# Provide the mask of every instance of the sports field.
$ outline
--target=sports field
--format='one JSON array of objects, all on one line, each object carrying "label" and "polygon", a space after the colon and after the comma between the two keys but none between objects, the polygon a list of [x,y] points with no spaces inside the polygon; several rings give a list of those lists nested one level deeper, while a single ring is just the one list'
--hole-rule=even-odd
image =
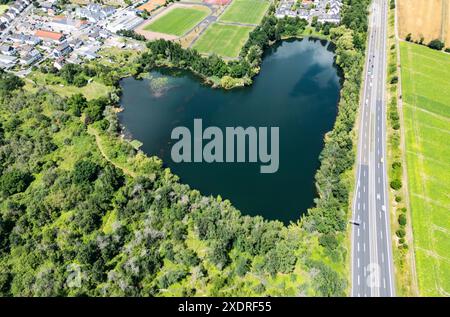
[{"label": "sports field", "polygon": [[408,175],[408,185],[411,208],[417,274],[420,294],[424,296],[450,296],[450,139],[450,55],[415,44],[402,42],[400,46],[401,56],[404,125],[405,129],[407,171]]},{"label": "sports field", "polygon": [[250,24],[259,24],[264,16],[270,4],[267,0],[234,0],[231,4],[220,17],[218,21],[224,22],[228,22]]},{"label": "sports field", "polygon": [[244,26],[228,25],[217,23],[213,23],[194,44],[193,47],[201,53],[205,53],[209,54],[214,53],[224,57],[229,57],[233,58],[238,56],[241,49],[248,38],[249,33],[254,29],[250,26]]},{"label": "sports field", "polygon": [[144,29],[146,31],[150,31],[162,33],[179,36],[183,35],[198,24],[205,18],[209,15],[210,11],[207,7],[201,6],[194,6],[190,7],[184,6],[182,7],[176,7],[165,13],[160,17],[156,17],[155,21],[145,26]]}]

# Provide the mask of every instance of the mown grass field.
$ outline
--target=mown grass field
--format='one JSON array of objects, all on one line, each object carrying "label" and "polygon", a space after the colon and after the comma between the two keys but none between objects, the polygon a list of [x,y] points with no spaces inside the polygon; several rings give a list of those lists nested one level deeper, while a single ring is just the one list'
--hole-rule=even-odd
[{"label": "mown grass field", "polygon": [[217,23],[213,23],[194,44],[193,47],[200,52],[210,54],[215,53],[221,56],[233,58],[238,56],[241,49],[248,38],[249,33],[254,29],[250,26],[244,26],[228,25]]},{"label": "mown grass field", "polygon": [[5,12],[9,7],[9,5],[0,5],[0,15],[4,13],[5,13]]},{"label": "mown grass field", "polygon": [[270,4],[267,0],[234,0],[231,4],[221,16],[219,20],[223,22],[243,23],[248,24],[259,24],[264,16]]},{"label": "mown grass field", "polygon": [[404,125],[405,129],[406,153],[409,195],[410,199],[415,250],[416,266],[420,295],[425,296],[450,296],[450,198],[449,194],[450,184],[450,85],[449,77],[450,71],[450,55],[435,51],[423,46],[402,42],[400,46],[401,52]]},{"label": "mown grass field", "polygon": [[185,8],[178,7],[171,10],[165,14],[158,18],[153,22],[145,26],[144,30],[174,35],[178,36],[182,36],[209,15],[210,11],[208,8],[201,6],[195,6],[197,7]]}]

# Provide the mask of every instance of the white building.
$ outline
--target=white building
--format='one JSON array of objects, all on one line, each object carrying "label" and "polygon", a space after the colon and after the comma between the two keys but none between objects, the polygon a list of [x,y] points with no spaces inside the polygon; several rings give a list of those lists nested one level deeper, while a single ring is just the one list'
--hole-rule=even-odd
[{"label": "white building", "polygon": [[136,16],[135,12],[133,11],[126,11],[122,16],[118,17],[110,23],[106,25],[106,29],[111,32],[115,33],[120,30],[133,30],[145,20],[140,17]]},{"label": "white building", "polygon": [[0,55],[0,68],[7,69],[11,68],[15,66],[17,62],[17,57],[13,56],[5,55]]}]

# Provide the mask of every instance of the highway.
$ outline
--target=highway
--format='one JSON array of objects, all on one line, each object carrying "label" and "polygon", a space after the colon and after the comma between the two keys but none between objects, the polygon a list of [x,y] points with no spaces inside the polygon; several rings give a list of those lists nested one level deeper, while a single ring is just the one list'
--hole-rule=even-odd
[{"label": "highway", "polygon": [[359,133],[358,138],[356,183],[353,204],[352,226],[351,277],[352,281],[351,296],[358,297],[386,297],[395,296],[394,272],[392,251],[386,166],[386,99],[385,94],[386,72],[387,10],[388,0],[374,0],[370,8],[367,56],[364,73],[364,86],[361,101],[359,116]]}]

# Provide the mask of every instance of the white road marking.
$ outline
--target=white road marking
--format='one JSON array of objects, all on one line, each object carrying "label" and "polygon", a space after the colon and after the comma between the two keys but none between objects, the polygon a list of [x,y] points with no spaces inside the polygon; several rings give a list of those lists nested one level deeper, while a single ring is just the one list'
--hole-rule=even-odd
[{"label": "white road marking", "polygon": [[357,250],[359,253],[360,249],[360,244],[358,241],[357,246]]}]

